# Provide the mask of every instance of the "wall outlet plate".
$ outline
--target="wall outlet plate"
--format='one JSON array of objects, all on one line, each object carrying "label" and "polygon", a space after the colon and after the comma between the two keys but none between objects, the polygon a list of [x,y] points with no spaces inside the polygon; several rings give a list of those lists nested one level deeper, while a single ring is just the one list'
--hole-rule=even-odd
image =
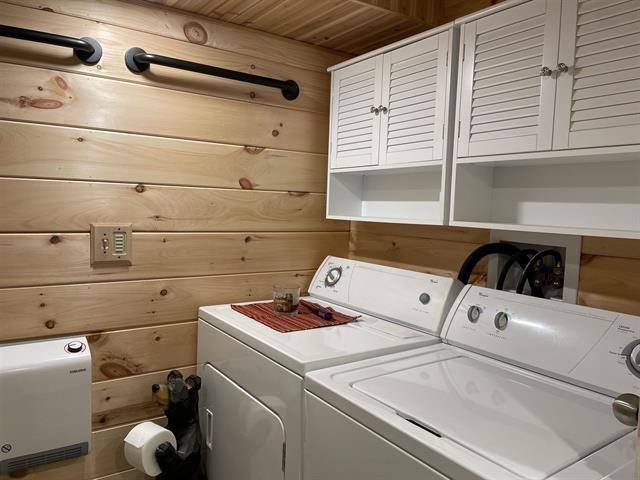
[{"label": "wall outlet plate", "polygon": [[[520,248],[532,248],[538,250],[553,248],[559,251],[562,255],[564,267],[564,284],[561,290],[553,299],[573,304],[577,303],[577,298],[582,240],[581,236],[515,231],[491,230],[491,242],[502,242],[511,243]],[[506,259],[494,255],[489,261],[487,279],[487,287],[495,288],[500,271]],[[511,279],[517,278],[513,274],[514,270],[519,276],[521,272],[517,264],[511,270],[512,275]],[[513,284],[509,277],[505,283],[505,290],[509,290]],[[525,292],[529,289],[527,285]]]},{"label": "wall outlet plate", "polygon": [[91,224],[90,229],[91,257],[91,265],[115,264],[128,265],[132,265],[132,224]]}]

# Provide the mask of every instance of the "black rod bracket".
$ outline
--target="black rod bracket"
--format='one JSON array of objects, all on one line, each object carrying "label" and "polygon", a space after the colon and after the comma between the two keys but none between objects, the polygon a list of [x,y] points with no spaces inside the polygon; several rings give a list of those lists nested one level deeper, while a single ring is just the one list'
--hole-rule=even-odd
[{"label": "black rod bracket", "polygon": [[128,69],[133,73],[140,74],[148,70],[150,65],[153,64],[214,76],[280,89],[284,98],[290,101],[294,100],[298,97],[300,92],[298,84],[292,80],[280,80],[252,74],[230,70],[222,68],[178,59],[159,55],[146,53],[143,49],[136,47],[128,49],[125,55],[125,63]]},{"label": "black rod bracket", "polygon": [[97,64],[100,60],[102,56],[102,50],[101,46],[98,41],[91,37],[81,37],[81,40],[85,42],[90,45],[93,49],[93,51],[74,49],[74,53],[79,59],[87,64],[92,65]]},{"label": "black rod bracket", "polygon": [[98,63],[102,56],[102,48],[98,41],[91,37],[87,37],[77,38],[22,28],[4,25],[0,25],[0,37],[5,37],[30,41],[70,48],[74,51],[74,55],[80,60],[85,63],[91,65]]},{"label": "black rod bracket", "polygon": [[147,53],[143,49],[136,47],[134,47],[127,50],[125,54],[125,63],[127,67],[131,72],[139,74],[149,69],[150,64],[145,62],[140,62],[136,61],[136,55],[143,54]]}]

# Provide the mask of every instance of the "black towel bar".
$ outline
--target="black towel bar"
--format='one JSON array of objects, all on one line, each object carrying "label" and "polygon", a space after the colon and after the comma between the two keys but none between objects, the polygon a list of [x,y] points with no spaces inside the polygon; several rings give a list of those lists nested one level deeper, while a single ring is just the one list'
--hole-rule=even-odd
[{"label": "black towel bar", "polygon": [[147,70],[150,64],[155,64],[167,67],[190,71],[265,86],[280,89],[284,97],[288,100],[295,100],[299,95],[299,88],[296,82],[292,80],[285,81],[226,69],[182,60],[155,54],[146,53],[142,48],[129,48],[125,55],[125,63],[129,70],[135,73],[141,73]]},{"label": "black towel bar", "polygon": [[102,49],[99,43],[94,39],[90,37],[83,37],[79,39],[72,37],[33,30],[4,25],[0,25],[0,36],[66,47],[73,49],[75,56],[87,64],[95,64],[101,59],[102,53]]}]

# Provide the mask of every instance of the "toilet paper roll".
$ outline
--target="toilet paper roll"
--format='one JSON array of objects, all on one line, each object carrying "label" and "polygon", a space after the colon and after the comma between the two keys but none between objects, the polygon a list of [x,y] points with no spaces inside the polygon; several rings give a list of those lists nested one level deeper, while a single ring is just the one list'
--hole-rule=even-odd
[{"label": "toilet paper roll", "polygon": [[155,458],[155,450],[161,444],[167,441],[171,443],[176,449],[176,438],[172,432],[152,422],[143,422],[132,429],[125,438],[124,453],[126,459],[132,466],[150,476],[156,477],[162,472]]}]

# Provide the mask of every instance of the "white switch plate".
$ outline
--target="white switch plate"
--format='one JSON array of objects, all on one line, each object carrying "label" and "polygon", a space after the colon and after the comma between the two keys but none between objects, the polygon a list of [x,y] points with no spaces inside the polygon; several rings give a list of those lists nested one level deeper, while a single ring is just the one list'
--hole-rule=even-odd
[{"label": "white switch plate", "polygon": [[[491,230],[491,242],[502,242],[520,244],[533,245],[540,249],[558,247],[564,250],[564,283],[561,301],[573,304],[577,303],[582,237],[578,236],[531,232],[515,231]],[[492,256],[489,261],[487,279],[487,286],[495,288],[499,272],[499,258]]]}]

